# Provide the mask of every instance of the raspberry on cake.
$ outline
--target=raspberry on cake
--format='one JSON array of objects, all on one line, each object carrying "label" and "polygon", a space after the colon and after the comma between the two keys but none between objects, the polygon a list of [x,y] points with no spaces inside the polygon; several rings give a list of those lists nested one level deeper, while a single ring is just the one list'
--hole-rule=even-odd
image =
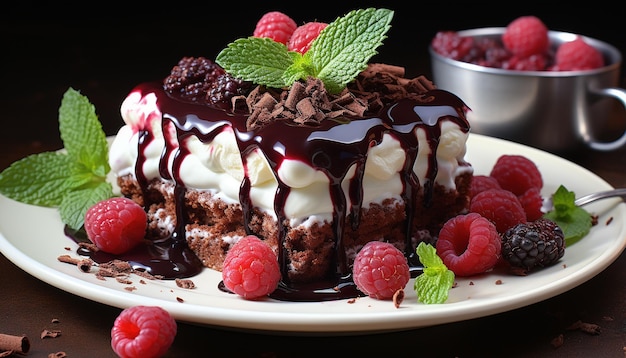
[{"label": "raspberry on cake", "polygon": [[[342,289],[324,295],[312,293],[317,290],[336,287],[349,278],[356,253],[370,241],[387,241],[401,249],[408,259],[414,258],[418,242],[434,240],[446,220],[468,210],[472,167],[464,158],[469,130],[465,104],[452,93],[437,89],[426,77],[404,78],[404,68],[367,62],[384,38],[394,12],[384,9],[356,10],[328,25],[312,43],[306,55],[288,51],[286,46],[267,38],[239,39],[218,55],[215,62],[202,58],[182,60],[166,80],[140,84],[132,90],[120,108],[126,125],[120,129],[110,149],[110,163],[123,195],[138,201],[148,213],[150,237],[173,246],[186,244],[208,268],[221,270],[228,251],[239,240],[251,234],[260,238],[275,252],[281,272],[281,284],[272,297],[283,299],[316,300],[343,298],[359,293]],[[229,77],[222,92],[230,108],[210,102],[208,79],[221,76],[194,76],[192,72],[219,73],[222,69]],[[331,63],[324,62],[339,44],[360,42],[359,53],[337,73]],[[244,46],[253,55],[271,53],[272,71],[251,60],[242,59]],[[182,82],[179,72],[200,80],[187,88],[194,94],[169,89],[168,84]],[[340,32],[346,24],[369,26]],[[275,76],[275,68],[285,67],[284,76]],[[355,76],[345,78],[346,68],[352,70]],[[324,68],[319,74],[306,71]]]}]

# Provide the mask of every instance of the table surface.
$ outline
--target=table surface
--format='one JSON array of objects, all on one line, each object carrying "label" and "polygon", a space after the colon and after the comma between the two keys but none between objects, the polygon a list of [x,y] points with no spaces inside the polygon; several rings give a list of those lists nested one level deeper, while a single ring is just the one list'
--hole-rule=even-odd
[{"label": "table surface", "polygon": [[[558,296],[515,310],[482,318],[418,329],[378,334],[328,336],[284,335],[263,334],[201,326],[179,322],[177,336],[166,357],[195,356],[209,352],[223,352],[232,357],[283,357],[319,355],[343,351],[366,356],[382,347],[397,356],[483,357],[488,356],[504,356],[623,357],[626,347],[626,258],[623,253],[617,260],[597,276],[575,288]],[[132,86],[140,81],[161,78],[169,72],[169,66],[184,55],[196,55],[182,44],[168,44],[170,51],[160,57],[138,51],[127,57],[128,51],[139,46],[121,44],[121,37],[99,35],[108,22],[71,41],[58,41],[59,36],[67,37],[75,27],[96,26],[83,23],[51,27],[48,34],[36,33],[18,21],[10,31],[14,46],[25,38],[37,45],[20,47],[29,72],[9,71],[7,83],[14,84],[16,90],[3,92],[0,105],[5,110],[3,123],[10,127],[0,133],[0,169],[4,169],[13,161],[33,153],[59,149],[61,145],[58,133],[57,111],[63,92],[71,86],[87,95],[95,106],[106,133],[112,136],[121,124],[119,105]],[[121,309],[94,302],[65,292],[31,276],[0,254],[0,334],[27,335],[32,343],[28,357],[44,357],[51,353],[63,351],[70,357],[114,357],[110,344],[110,329]],[[583,149],[562,155],[568,159],[590,170],[616,187],[626,187],[626,148],[607,153]],[[416,49],[403,55],[408,72],[429,74],[427,53],[423,43],[432,35],[426,34]],[[599,334],[591,334],[571,326],[578,321],[600,326]],[[44,329],[59,330],[63,333],[57,338],[39,338]],[[81,46],[76,44],[87,39],[98,44]],[[122,38],[128,42],[144,40],[138,36]],[[554,347],[552,341],[562,335],[562,345]],[[111,52],[125,54],[116,57]]]}]

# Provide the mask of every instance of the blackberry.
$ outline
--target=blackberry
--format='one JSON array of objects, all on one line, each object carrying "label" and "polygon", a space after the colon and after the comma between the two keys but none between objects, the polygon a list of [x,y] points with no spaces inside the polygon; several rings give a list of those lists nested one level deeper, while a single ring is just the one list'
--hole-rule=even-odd
[{"label": "blackberry", "polygon": [[552,265],[562,258],[565,250],[565,243],[564,234],[561,228],[552,220],[542,218],[535,221],[519,224],[507,230],[502,236],[502,256],[511,266],[515,267],[522,268],[528,271],[536,267],[544,267]]},{"label": "blackberry", "polygon": [[164,79],[164,89],[171,94],[178,95],[183,98],[195,102],[204,102],[207,91],[219,76],[225,73],[222,67],[207,58],[201,57],[184,57],[172,69],[169,76]]},{"label": "blackberry", "polygon": [[252,82],[245,81],[239,78],[234,77],[226,72],[217,77],[215,81],[211,84],[207,90],[206,99],[207,103],[226,109],[230,109],[231,105],[230,101],[234,96],[241,95],[247,95],[252,88]]}]

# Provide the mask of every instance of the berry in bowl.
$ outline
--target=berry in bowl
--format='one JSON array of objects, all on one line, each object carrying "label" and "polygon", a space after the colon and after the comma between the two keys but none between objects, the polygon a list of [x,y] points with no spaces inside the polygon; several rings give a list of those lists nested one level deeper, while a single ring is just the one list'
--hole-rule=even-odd
[{"label": "berry in bowl", "polygon": [[470,109],[468,116],[473,132],[515,141],[552,152],[563,153],[586,147],[601,151],[618,149],[626,143],[626,133],[617,136],[606,133],[610,114],[617,102],[626,109],[626,91],[619,87],[620,69],[622,58],[621,52],[613,46],[602,41],[574,33],[551,31],[538,17],[524,16],[516,19],[504,27],[479,28],[460,31],[439,31],[433,39],[429,48],[434,82],[439,88],[447,90],[463,98]]}]

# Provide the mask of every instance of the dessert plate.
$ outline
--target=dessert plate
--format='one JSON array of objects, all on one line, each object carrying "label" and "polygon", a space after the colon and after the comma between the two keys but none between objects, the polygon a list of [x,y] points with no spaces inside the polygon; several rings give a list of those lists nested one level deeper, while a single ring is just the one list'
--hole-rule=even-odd
[{"label": "dessert plate", "polygon": [[[247,301],[218,289],[221,273],[207,269],[192,279],[196,287],[192,289],[180,288],[171,280],[147,280],[137,276],[131,276],[132,284],[118,282],[112,278],[100,280],[92,273],[82,273],[76,266],[57,261],[60,255],[75,255],[77,245],[63,234],[63,225],[56,210],[22,204],[0,196],[0,251],[10,260],[32,276],[73,294],[104,304],[122,308],[138,305],[159,305],[166,309],[178,320],[196,324],[232,329],[308,334],[369,333],[418,328],[487,316],[529,305],[555,296],[586,282],[610,265],[622,252],[626,246],[626,205],[619,199],[608,199],[588,205],[585,209],[599,216],[598,223],[584,239],[566,249],[563,259],[555,265],[525,276],[516,276],[497,271],[469,278],[457,278],[446,303],[433,305],[418,304],[413,287],[414,280],[410,280],[405,289],[406,297],[398,309],[391,301],[381,301],[368,298],[319,302],[288,302],[271,300]],[[475,174],[488,174],[499,156],[505,154],[521,154],[536,162],[544,178],[543,195],[550,195],[562,184],[579,196],[612,188],[608,183],[591,172],[573,163],[543,151],[503,140],[472,134],[468,143],[467,160],[475,167]]]}]

